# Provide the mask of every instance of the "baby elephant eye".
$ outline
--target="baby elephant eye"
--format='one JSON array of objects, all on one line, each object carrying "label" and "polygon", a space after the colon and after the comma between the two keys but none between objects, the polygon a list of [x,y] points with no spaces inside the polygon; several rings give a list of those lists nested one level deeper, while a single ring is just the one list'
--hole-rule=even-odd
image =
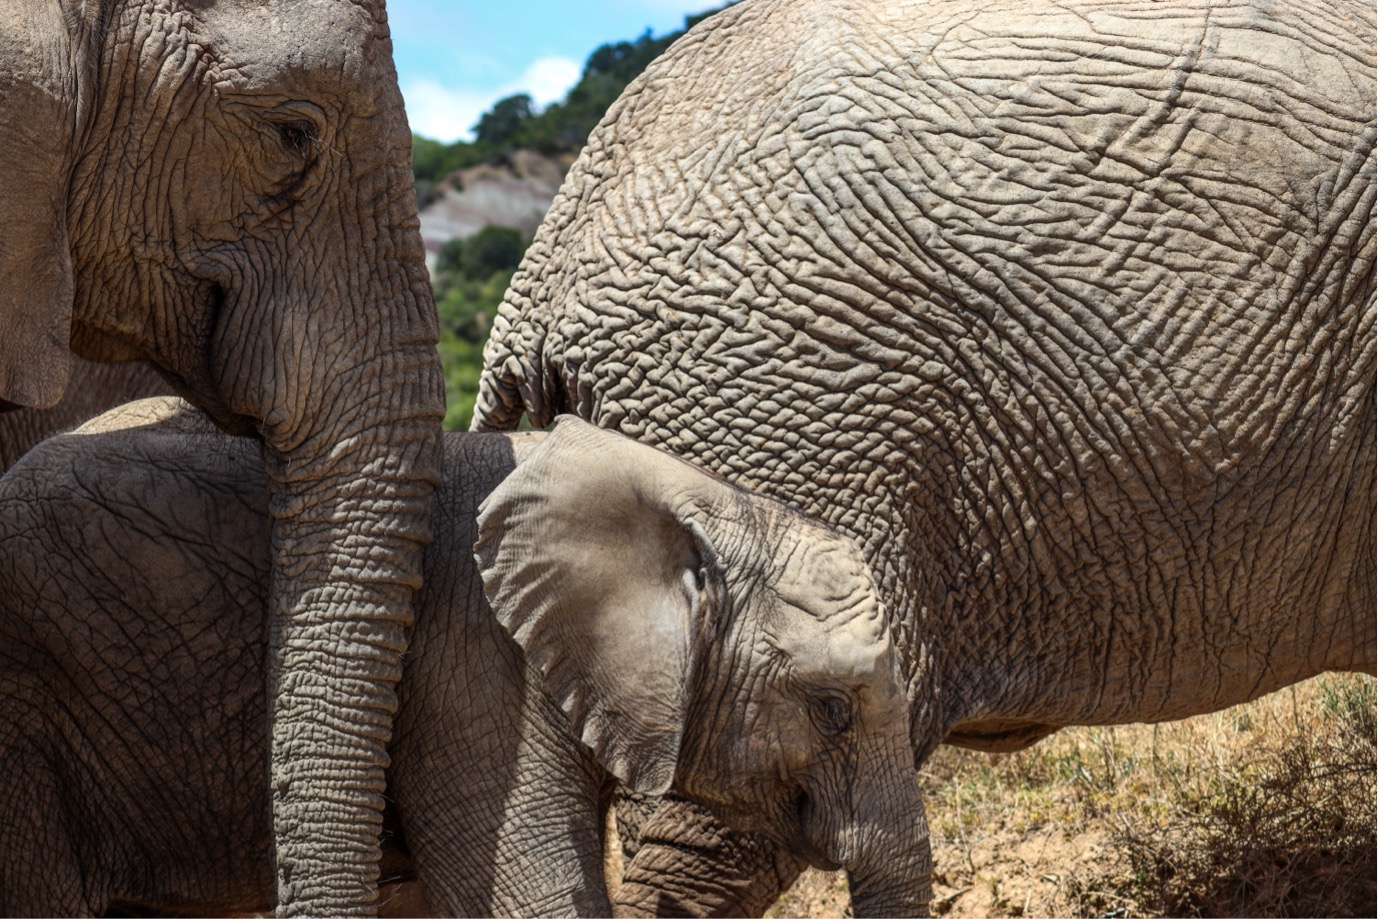
[{"label": "baby elephant eye", "polygon": [[302,154],[306,154],[316,139],[311,126],[305,122],[288,122],[278,126],[280,140],[286,149]]},{"label": "baby elephant eye", "polygon": [[851,708],[845,699],[837,695],[827,694],[816,698],[814,702],[813,715],[820,730],[828,736],[837,736],[843,734],[849,729],[851,718]]}]

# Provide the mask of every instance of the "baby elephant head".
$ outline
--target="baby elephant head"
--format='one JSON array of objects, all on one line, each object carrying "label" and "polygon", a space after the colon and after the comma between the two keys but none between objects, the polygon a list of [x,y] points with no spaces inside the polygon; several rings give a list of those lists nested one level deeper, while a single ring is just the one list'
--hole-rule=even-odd
[{"label": "baby elephant head", "polygon": [[477,556],[492,611],[543,674],[549,690],[602,764],[634,790],[658,795],[674,788],[741,828],[764,832],[814,864],[848,869],[856,915],[924,914],[928,902],[930,854],[908,733],[909,710],[899,657],[867,566],[853,543],[785,506],[747,492],[665,453],[567,417],[488,498],[481,509]]}]

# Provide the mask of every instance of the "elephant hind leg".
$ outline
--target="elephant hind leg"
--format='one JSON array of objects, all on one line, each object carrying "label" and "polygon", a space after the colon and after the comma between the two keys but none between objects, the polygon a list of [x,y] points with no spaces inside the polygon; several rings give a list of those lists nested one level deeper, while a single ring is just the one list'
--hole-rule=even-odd
[{"label": "elephant hind leg", "polygon": [[1337,633],[1341,643],[1332,644],[1330,662],[1324,667],[1330,670],[1365,672],[1375,676],[1377,672],[1377,572],[1376,515],[1377,511],[1376,470],[1375,392],[1373,387],[1370,412],[1370,428],[1363,434],[1361,456],[1353,465],[1345,510],[1339,525],[1339,543],[1345,548],[1351,545],[1353,553],[1341,556],[1340,564],[1346,567],[1345,611],[1340,618],[1345,628]]}]

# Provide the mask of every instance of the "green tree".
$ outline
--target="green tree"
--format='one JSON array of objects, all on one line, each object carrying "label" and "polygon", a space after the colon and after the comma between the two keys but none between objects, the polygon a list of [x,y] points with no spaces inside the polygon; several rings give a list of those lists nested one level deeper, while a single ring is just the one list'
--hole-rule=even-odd
[{"label": "green tree", "polygon": [[474,127],[476,145],[494,154],[503,155],[520,145],[524,128],[534,115],[533,99],[526,93],[510,96],[500,100],[488,111],[482,115]]},{"label": "green tree", "polygon": [[482,345],[511,278],[530,242],[517,230],[490,225],[468,238],[448,240],[439,251],[433,276],[433,286],[438,313],[443,329],[459,340]]},{"label": "green tree", "polygon": [[438,254],[437,267],[439,273],[456,273],[468,279],[485,279],[500,271],[516,269],[529,243],[517,229],[488,225],[475,234],[467,238],[452,239],[443,244]]},{"label": "green tree", "polygon": [[518,148],[532,148],[548,153],[578,151],[611,104],[646,67],[689,29],[718,10],[685,18],[685,29],[656,38],[647,30],[635,40],[606,43],[595,49],[588,57],[580,79],[563,100],[554,103],[539,112],[528,94],[517,94],[498,101],[474,126],[475,140],[446,144],[414,135],[413,162],[419,202],[431,201],[436,185],[454,171],[485,162],[499,162]]},{"label": "green tree", "polygon": [[[447,144],[413,135],[413,167],[419,206],[434,198],[438,185],[455,171],[483,163],[501,161],[518,148],[532,148],[548,153],[579,151],[608,108],[632,80],[683,34],[684,30],[655,38],[648,30],[633,41],[612,42],[599,46],[588,58],[579,80],[564,99],[537,112],[531,97],[523,93],[500,100],[474,126],[475,140]],[[432,282],[442,328],[439,351],[446,379],[448,411],[443,425],[449,430],[468,428],[477,392],[483,344],[492,320],[528,244],[518,231],[490,226],[467,239],[447,241],[439,253]],[[717,11],[686,18],[686,30]]]},{"label": "green tree", "polygon": [[414,183],[419,209],[435,199],[437,186],[452,172],[482,163],[485,158],[482,152],[476,145],[463,141],[448,145],[419,135],[413,134],[412,141]]}]

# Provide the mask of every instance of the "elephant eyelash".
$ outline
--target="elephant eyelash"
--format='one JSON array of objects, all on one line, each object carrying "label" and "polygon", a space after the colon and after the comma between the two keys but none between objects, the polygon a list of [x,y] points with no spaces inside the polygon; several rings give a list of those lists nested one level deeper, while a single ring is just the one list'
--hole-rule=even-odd
[{"label": "elephant eyelash", "polygon": [[839,736],[849,731],[852,721],[852,709],[849,702],[842,697],[831,693],[813,698],[811,710],[812,716],[818,728],[827,736]]},{"label": "elephant eyelash", "polygon": [[278,218],[283,218],[296,202],[301,189],[317,160],[318,149],[321,140],[313,124],[303,119],[272,123],[272,128],[283,151],[289,154],[291,162],[280,164],[281,178],[267,193],[264,200],[267,208]]},{"label": "elephant eyelash", "polygon": [[320,140],[311,124],[304,121],[294,121],[278,124],[278,132],[280,140],[284,148],[305,156],[309,153]]}]

